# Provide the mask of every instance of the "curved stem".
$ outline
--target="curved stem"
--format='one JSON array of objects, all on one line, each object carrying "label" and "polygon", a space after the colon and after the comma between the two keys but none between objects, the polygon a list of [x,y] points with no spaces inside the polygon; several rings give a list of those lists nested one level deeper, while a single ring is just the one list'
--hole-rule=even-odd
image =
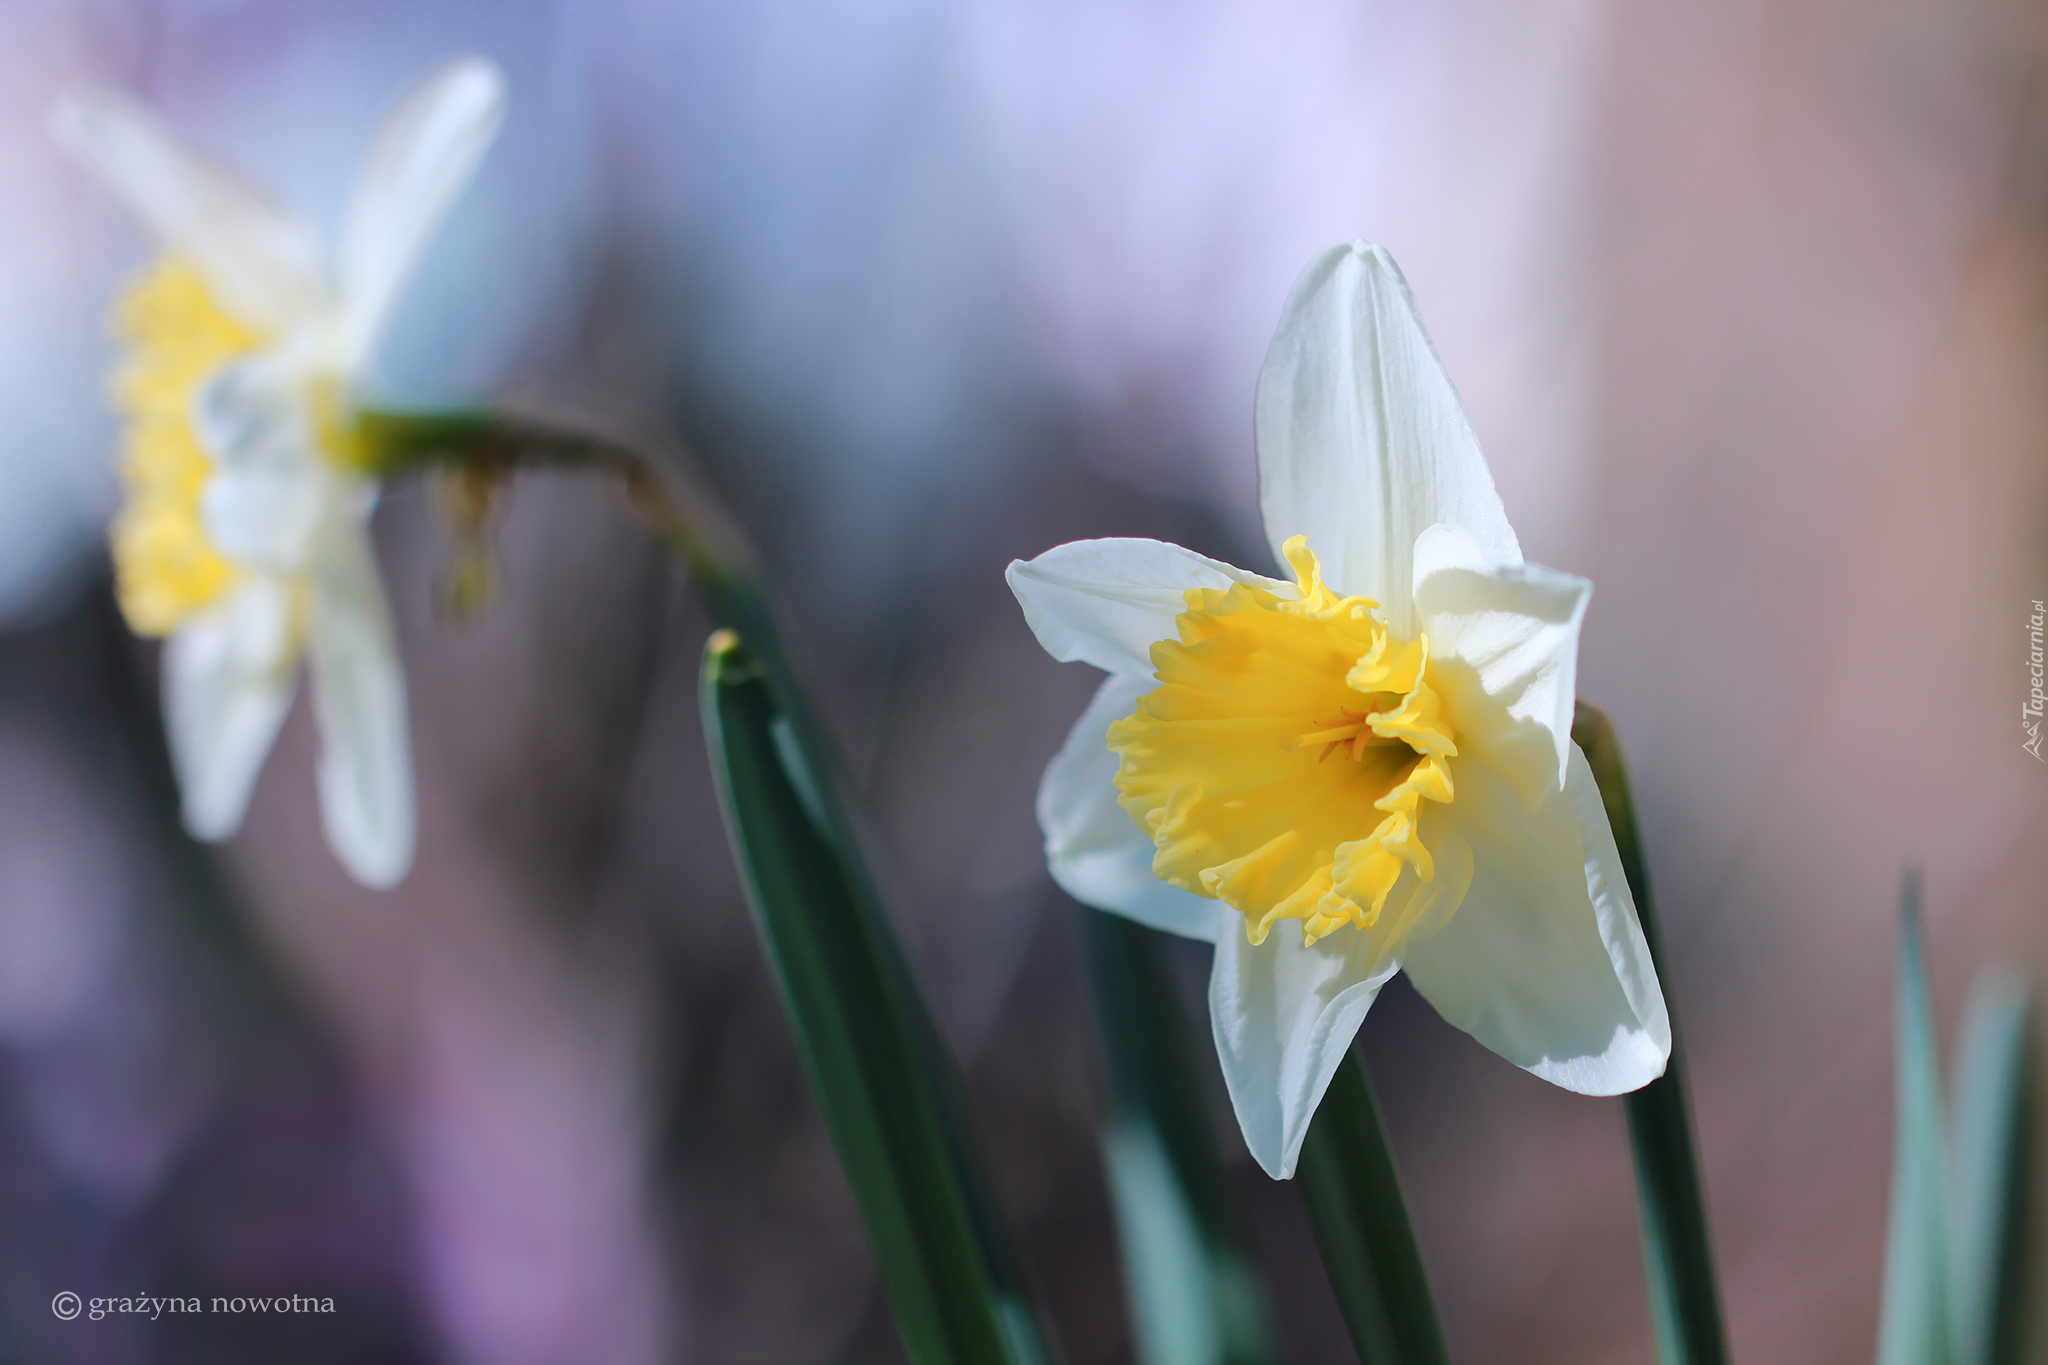
[{"label": "curved stem", "polygon": [[761,585],[760,559],[746,533],[689,467],[679,448],[663,459],[649,443],[596,422],[514,410],[410,412],[370,409],[357,413],[357,433],[368,471],[386,479],[409,472],[444,470],[486,480],[508,478],[519,469],[577,470],[610,478],[658,544],[685,572],[717,624],[739,631],[765,672],[778,704],[816,754],[829,753],[795,677]]},{"label": "curved stem", "polygon": [[515,413],[371,413],[359,413],[359,430],[372,472],[384,476],[437,467],[488,483],[526,467],[574,469],[612,478],[658,542],[684,570],[721,628],[709,641],[702,695],[707,738],[738,867],[812,1087],[863,1219],[905,1350],[917,1365],[1048,1365],[1058,1359],[995,1203],[969,1116],[963,1079],[918,986],[867,866],[844,771],[799,682],[761,584],[757,555],[738,525],[677,460],[661,460],[645,445],[599,428]]}]

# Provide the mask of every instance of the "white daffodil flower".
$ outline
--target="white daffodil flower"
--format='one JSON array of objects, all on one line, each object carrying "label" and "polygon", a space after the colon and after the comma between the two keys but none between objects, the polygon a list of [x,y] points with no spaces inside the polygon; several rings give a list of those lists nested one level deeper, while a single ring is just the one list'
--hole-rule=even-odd
[{"label": "white daffodil flower", "polygon": [[1330,249],[1308,267],[1288,302],[1259,383],[1255,416],[1264,526],[1293,583],[1240,570],[1168,544],[1131,538],[1073,543],[1011,565],[1007,578],[1039,640],[1057,660],[1089,662],[1110,674],[1044,775],[1037,805],[1054,879],[1082,902],[1216,945],[1210,996],[1213,1030],[1233,1104],[1252,1154],[1272,1177],[1290,1178],[1312,1115],[1381,986],[1400,969],[1442,1015],[1515,1064],[1575,1092],[1609,1095],[1640,1087],[1663,1072],[1672,1042],[1666,1007],[1589,765],[1571,739],[1578,635],[1591,584],[1524,561],[1467,418],[1390,256],[1362,243]]},{"label": "white daffodil flower", "polygon": [[130,98],[105,89],[72,93],[55,111],[55,135],[157,238],[160,256],[118,304],[115,329],[127,349],[112,390],[127,422],[121,471],[128,497],[111,530],[120,605],[137,633],[164,637],[164,708],[187,828],[199,839],[223,839],[241,825],[257,774],[291,703],[300,656],[307,658],[322,749],[318,777],[324,827],[333,850],[359,882],[385,888],[403,877],[414,856],[416,825],[405,692],[389,611],[366,528],[378,487],[355,435],[352,399],[401,292],[447,210],[480,161],[503,117],[504,78],[487,59],[454,60],[407,97],[386,120],[361,165],[331,276],[312,232],[185,144]]}]

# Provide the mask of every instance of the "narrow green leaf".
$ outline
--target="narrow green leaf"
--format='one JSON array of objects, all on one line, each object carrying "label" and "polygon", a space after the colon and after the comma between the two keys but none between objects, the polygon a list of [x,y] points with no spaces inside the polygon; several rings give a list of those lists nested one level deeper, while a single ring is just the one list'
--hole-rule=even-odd
[{"label": "narrow green leaf", "polygon": [[1960,1044],[1954,1102],[1951,1228],[1951,1341],[1955,1365],[2014,1365],[2022,1344],[2028,1181],[2028,1120],[2031,1086],[2031,997],[2023,979],[1996,971],[1980,976],[1967,1005]]},{"label": "narrow green leaf", "polygon": [[1185,1015],[1156,931],[1114,915],[1082,911],[1099,1026],[1108,1060],[1111,1095],[1103,1142],[1139,1356],[1146,1365],[1258,1365],[1275,1360],[1263,1291],[1231,1206],[1223,1161],[1214,1139]]},{"label": "narrow green leaf", "polygon": [[1909,870],[1902,886],[1897,1057],[1897,1107],[1893,1189],[1877,1359],[1881,1365],[1945,1365],[1949,1363],[1947,1170],[1936,1040],[1920,919],[1920,876]]},{"label": "narrow green leaf", "polygon": [[977,1151],[968,1136],[962,1085],[861,865],[828,769],[814,760],[777,701],[763,667],[734,633],[724,629],[707,644],[703,691],[704,722],[735,857],[810,1080],[866,1228],[903,1345],[914,1365],[1045,1365],[1055,1354],[1024,1289],[1018,1260],[997,1220]]},{"label": "narrow green leaf", "polygon": [[1361,1360],[1369,1365],[1445,1365],[1448,1355],[1364,1058],[1354,1048],[1340,1065],[1312,1121],[1295,1172],[1332,1286]]},{"label": "narrow green leaf", "polygon": [[[1624,1098],[1636,1169],[1646,1272],[1658,1360],[1665,1365],[1725,1365],[1728,1347],[1713,1263],[1675,1003],[1666,992],[1673,1033],[1672,1051],[1664,1075]],[[1624,762],[1612,725],[1600,709],[1581,700],[1574,720],[1573,738],[1584,753],[1597,783],[1648,946],[1661,980],[1668,980],[1664,952]]]}]

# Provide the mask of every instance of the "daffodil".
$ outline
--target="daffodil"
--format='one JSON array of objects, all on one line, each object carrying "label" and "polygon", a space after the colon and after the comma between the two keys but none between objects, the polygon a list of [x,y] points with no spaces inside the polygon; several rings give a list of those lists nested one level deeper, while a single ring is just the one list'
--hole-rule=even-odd
[{"label": "daffodil", "polygon": [[1233,1104],[1252,1154],[1271,1176],[1289,1178],[1315,1108],[1381,987],[1400,969],[1443,1016],[1510,1061],[1565,1088],[1589,1094],[1625,1093],[1661,1075],[1671,1048],[1667,1011],[1590,768],[1571,738],[1579,628],[1592,588],[1586,580],[1525,562],[1469,423],[1390,256],[1362,243],[1330,249],[1309,266],[1289,299],[1257,389],[1256,430],[1264,527],[1291,581],[1251,573],[1165,543],[1129,538],[1075,542],[1010,566],[1009,582],[1041,644],[1058,660],[1089,662],[1109,674],[1046,772],[1037,804],[1053,877],[1079,901],[1215,945],[1210,997],[1213,1031]]},{"label": "daffodil", "polygon": [[379,486],[354,421],[354,401],[387,320],[440,221],[486,151],[503,114],[503,77],[490,61],[468,57],[445,66],[391,112],[362,163],[331,272],[312,231],[179,140],[138,104],[113,90],[78,91],[61,102],[53,123],[58,138],[155,236],[160,254],[118,303],[114,327],[125,350],[111,396],[126,420],[121,471],[127,498],[111,529],[119,602],[133,630],[163,639],[164,712],[188,830],[201,839],[223,839],[241,825],[256,778],[292,700],[300,658],[306,658],[322,747],[317,781],[328,842],[354,877],[377,888],[394,884],[411,865],[416,838],[406,700],[390,614],[366,529]]}]

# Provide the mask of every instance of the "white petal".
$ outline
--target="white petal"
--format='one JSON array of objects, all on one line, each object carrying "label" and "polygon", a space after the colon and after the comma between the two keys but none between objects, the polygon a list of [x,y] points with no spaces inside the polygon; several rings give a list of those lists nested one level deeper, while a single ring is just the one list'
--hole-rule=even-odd
[{"label": "white petal", "polygon": [[1408,604],[1414,541],[1427,526],[1444,522],[1468,531],[1497,561],[1518,563],[1521,553],[1462,405],[1426,333],[1400,270],[1384,250],[1361,242],[1329,249],[1310,264],[1292,291],[1260,378],[1255,408],[1263,520],[1277,559],[1286,538],[1306,534],[1332,588],[1377,599],[1396,635],[1411,639],[1416,629]]},{"label": "white petal", "polygon": [[482,57],[465,57],[448,64],[414,91],[389,115],[361,166],[345,226],[340,264],[342,313],[338,343],[344,366],[355,372],[367,361],[397,300],[450,206],[473,174],[503,120],[506,82],[496,64]]},{"label": "white petal", "polygon": [[1272,1178],[1290,1179],[1313,1114],[1380,988],[1399,969],[1409,942],[1429,932],[1445,910],[1462,897],[1472,868],[1463,841],[1454,830],[1434,826],[1434,810],[1425,810],[1425,837],[1435,857],[1435,877],[1425,884],[1404,872],[1373,931],[1342,928],[1305,946],[1299,921],[1281,921],[1256,947],[1246,940],[1240,916],[1219,932],[1210,990],[1212,1025],[1227,1087],[1250,1152]]},{"label": "white petal", "polygon": [[1461,753],[1469,750],[1507,776],[1530,809],[1564,789],[1576,694],[1576,659],[1581,623],[1593,589],[1587,580],[1529,563],[1502,563],[1491,558],[1473,538],[1457,528],[1439,525],[1426,530],[1416,543],[1414,601],[1429,641],[1433,679],[1449,706]]},{"label": "white petal", "polygon": [[1012,561],[1005,576],[1039,642],[1057,660],[1086,662],[1112,673],[1151,675],[1150,646],[1177,636],[1176,617],[1185,610],[1187,590],[1226,588],[1237,582],[1248,582],[1293,595],[1292,586],[1212,560],[1174,545],[1147,539],[1120,538],[1072,542],[1057,546],[1028,561]]},{"label": "white petal", "polygon": [[322,739],[318,784],[324,826],[332,849],[358,881],[380,890],[396,883],[411,866],[416,842],[416,821],[405,689],[386,601],[363,526],[338,517],[325,537],[314,582],[309,644],[314,708]]},{"label": "white petal", "polygon": [[319,308],[325,295],[317,245],[309,232],[248,184],[212,163],[172,134],[138,103],[112,90],[81,90],[65,96],[52,115],[52,132],[69,151],[136,215],[167,251],[187,258],[203,273],[219,304],[232,315],[261,331],[280,332]]},{"label": "white petal", "polygon": [[240,585],[214,610],[194,621],[167,640],[162,659],[165,718],[171,756],[181,791],[184,823],[194,837],[212,842],[233,834],[244,818],[253,786],[290,705],[295,679],[296,651],[289,591],[270,578],[253,578]]},{"label": "white petal", "polygon": [[216,466],[202,493],[201,504],[209,537],[226,556],[243,565],[278,574],[296,575],[306,572],[331,509],[357,481],[340,474],[320,451],[303,368],[277,352],[266,352],[220,370],[198,394],[192,408],[194,433]]},{"label": "white petal", "polygon": [[1113,779],[1119,760],[1107,748],[1106,731],[1111,723],[1131,713],[1151,682],[1134,677],[1111,675],[1101,686],[1045,772],[1038,794],[1037,813],[1045,837],[1048,866],[1055,881],[1078,901],[1172,933],[1213,942],[1224,916],[1241,929],[1242,919],[1218,901],[1194,895],[1159,878],[1151,870],[1156,845],[1118,803]]},{"label": "white petal", "polygon": [[1408,950],[1406,968],[1414,985],[1443,1016],[1507,1059],[1555,1084],[1584,1094],[1617,1094],[1638,1088],[1663,1072],[1672,1042],[1666,1006],[1634,909],[1597,788],[1583,755],[1573,745],[1565,792],[1531,815],[1504,778],[1477,762],[1453,759],[1455,798],[1447,808],[1470,843],[1475,867],[1466,900],[1442,929]]}]

